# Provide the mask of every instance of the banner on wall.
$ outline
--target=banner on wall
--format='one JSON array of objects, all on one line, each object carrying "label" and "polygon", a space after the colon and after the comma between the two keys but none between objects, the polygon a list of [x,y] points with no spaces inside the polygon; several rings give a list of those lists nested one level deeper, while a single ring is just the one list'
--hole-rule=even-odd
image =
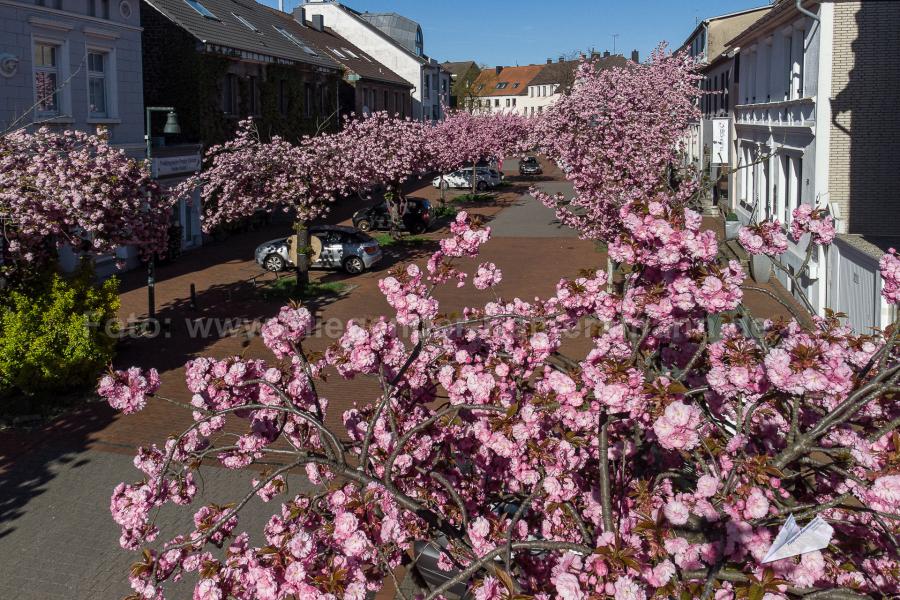
[{"label": "banner on wall", "polygon": [[712,126],[712,146],[710,159],[712,164],[729,164],[729,142],[730,118],[715,118],[711,120]]}]

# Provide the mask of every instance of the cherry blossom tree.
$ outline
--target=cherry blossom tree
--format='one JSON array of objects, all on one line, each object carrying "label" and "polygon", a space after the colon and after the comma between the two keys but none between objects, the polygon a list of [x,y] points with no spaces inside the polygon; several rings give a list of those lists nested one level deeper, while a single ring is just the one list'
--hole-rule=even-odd
[{"label": "cherry blossom tree", "polygon": [[386,112],[376,112],[369,116],[346,119],[342,130],[333,136],[340,150],[343,171],[353,177],[352,185],[359,190],[368,191],[377,186],[383,187],[394,233],[399,232],[406,205],[402,184],[411,177],[428,171],[431,163],[425,142],[427,125],[420,121],[399,118]]},{"label": "cherry blossom tree", "polygon": [[523,116],[510,113],[493,113],[475,114],[464,110],[448,111],[446,118],[433,126],[429,132],[428,141],[433,169],[442,173],[470,164],[473,172],[472,181],[472,195],[476,192],[478,180],[476,172],[478,162],[484,160],[501,160],[505,157],[524,153],[530,149],[530,128],[533,122]]},{"label": "cherry blossom tree", "polygon": [[267,141],[262,139],[252,119],[241,122],[234,138],[226,143],[209,148],[206,153],[204,170],[180,184],[175,196],[188,196],[198,186],[203,202],[202,228],[208,232],[218,226],[263,212],[283,211],[294,215],[297,250],[297,282],[300,287],[308,283],[308,223],[326,213],[335,197],[350,190],[353,184],[353,173],[343,170],[342,149],[339,138],[328,134],[304,137],[296,145],[278,136]]},{"label": "cherry blossom tree", "polygon": [[646,63],[602,70],[591,60],[582,61],[576,72],[576,80],[570,93],[562,96],[535,122],[534,140],[551,160],[564,167],[575,191],[574,198],[547,194],[538,189],[533,192],[547,205],[557,209],[558,217],[590,239],[609,240],[618,232],[622,220],[610,217],[629,202],[662,193],[681,199],[697,192],[696,182],[688,181],[676,191],[671,190],[671,178],[659,177],[660,173],[676,164],[686,129],[699,115],[696,102],[701,94],[691,58],[683,54],[667,55],[660,46]]},{"label": "cherry blossom tree", "polygon": [[136,245],[145,256],[166,253],[167,231],[173,199],[161,194],[144,163],[128,158],[123,150],[110,147],[106,133],[93,134],[73,131],[57,132],[42,128],[32,133],[22,129],[0,135],[0,215],[3,221],[3,268],[6,272],[35,266],[53,258],[60,247],[67,244],[76,252],[95,255],[113,253],[118,246]]},{"label": "cherry blossom tree", "polygon": [[[163,444],[140,448],[134,462],[144,479],[115,488],[110,505],[124,548],[143,551],[129,578],[137,598],[165,599],[168,581],[196,577],[195,599],[361,599],[393,582],[396,567],[408,563],[416,541],[432,545],[448,581],[423,596],[441,599],[460,583],[478,600],[527,599],[761,598],[887,598],[900,594],[900,428],[898,326],[868,335],[855,334],[836,317],[812,317],[812,324],[755,319],[742,304],[742,267],[719,258],[716,239],[691,207],[691,181],[672,186],[669,152],[641,146],[680,139],[663,112],[682,126],[696,89],[683,57],[656,53],[647,73],[622,71],[608,81],[642,113],[641,94],[652,94],[672,108],[653,115],[621,115],[642,127],[588,119],[592,133],[572,137],[564,156],[579,195],[567,205],[555,203],[585,238],[603,237],[617,265],[614,287],[602,271],[560,280],[549,298],[504,298],[502,269],[476,260],[491,231],[461,212],[427,264],[398,267],[378,284],[394,314],[350,324],[323,356],[304,346],[315,325],[304,306],[286,306],[261,331],[274,360],[197,358],[186,366],[192,424]],[[193,527],[162,539],[153,517],[162,505],[194,505],[199,466],[214,461],[231,470],[265,462],[267,472],[248,471],[248,488],[233,504],[192,506]],[[111,371],[98,390],[117,409],[130,414],[161,398],[156,371]],[[333,372],[344,378],[371,377],[381,392],[343,413],[340,431],[326,426],[329,404],[316,385]],[[834,529],[829,540],[809,552],[763,563],[789,514],[803,524],[819,516]],[[495,300],[463,309],[461,318],[445,322],[435,288],[467,285],[472,271],[472,286],[495,291]],[[241,510],[256,497],[276,504],[258,547],[240,527]],[[824,213],[805,208],[795,216],[798,232],[818,244],[829,244],[833,225]],[[885,299],[900,300],[900,261],[892,251],[881,262]],[[768,225],[742,235],[749,246],[778,252],[784,244]],[[609,126],[623,136],[619,160],[593,143]],[[564,340],[578,330],[590,332],[590,351],[570,357]],[[311,492],[288,492],[287,478],[301,472],[318,488]],[[227,422],[246,425],[236,437],[220,435]],[[597,76],[586,66],[573,94]],[[590,177],[605,178],[621,193],[605,192]],[[606,159],[630,171],[616,177]],[[546,151],[564,153],[553,138]]]}]

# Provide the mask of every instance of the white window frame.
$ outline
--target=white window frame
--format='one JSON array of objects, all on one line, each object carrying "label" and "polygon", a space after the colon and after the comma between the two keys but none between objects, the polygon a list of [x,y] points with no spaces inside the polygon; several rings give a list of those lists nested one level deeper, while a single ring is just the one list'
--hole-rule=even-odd
[{"label": "white window frame", "polygon": [[[101,123],[113,121],[117,121],[119,117],[118,106],[118,88],[116,55],[115,48],[87,44],[85,54],[86,87],[87,119],[87,123]],[[90,81],[92,77],[89,70],[88,57],[90,53],[102,54],[104,58],[104,76],[106,107],[106,112],[105,116],[91,114],[90,106]]]},{"label": "white window frame", "polygon": [[[35,104],[34,113],[36,122],[64,118],[71,118],[71,107],[70,88],[67,82],[69,75],[69,44],[68,40],[38,35],[32,35],[31,45],[32,77],[33,96]],[[56,82],[57,110],[53,112],[39,111],[37,107],[38,96],[37,81],[37,72],[49,70],[44,67],[38,67],[34,61],[34,52],[37,45],[55,46],[57,50],[55,70],[57,78]]]}]

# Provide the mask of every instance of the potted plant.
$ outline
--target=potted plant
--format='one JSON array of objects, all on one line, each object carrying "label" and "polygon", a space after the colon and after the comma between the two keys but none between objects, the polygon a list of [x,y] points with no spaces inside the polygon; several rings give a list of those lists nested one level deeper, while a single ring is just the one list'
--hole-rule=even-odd
[{"label": "potted plant", "polygon": [[725,239],[728,240],[736,239],[740,228],[742,224],[739,220],[737,214],[730,210],[725,217]]},{"label": "potted plant", "polygon": [[756,283],[763,284],[767,283],[771,276],[773,265],[773,261],[768,255],[762,254],[751,255],[750,266],[751,277]]}]

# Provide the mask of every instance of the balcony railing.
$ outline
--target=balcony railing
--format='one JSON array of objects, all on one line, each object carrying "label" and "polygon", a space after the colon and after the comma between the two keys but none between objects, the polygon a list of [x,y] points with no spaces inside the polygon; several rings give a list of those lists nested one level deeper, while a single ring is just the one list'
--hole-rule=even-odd
[{"label": "balcony railing", "polygon": [[809,128],[815,126],[815,100],[811,96],[794,100],[764,103],[736,105],[734,109],[735,115],[735,124],[739,126],[794,127],[805,127]]}]

